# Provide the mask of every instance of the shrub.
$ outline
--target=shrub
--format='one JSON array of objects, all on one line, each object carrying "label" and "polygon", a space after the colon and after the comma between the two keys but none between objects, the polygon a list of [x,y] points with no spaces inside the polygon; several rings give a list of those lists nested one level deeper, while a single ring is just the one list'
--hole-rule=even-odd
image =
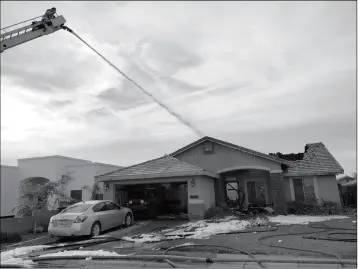
[{"label": "shrub", "polygon": [[323,201],[319,204],[314,204],[303,202],[298,202],[292,201],[294,202],[289,202],[287,203],[288,213],[290,214],[305,215],[327,215],[336,214],[340,213],[340,208],[338,204],[333,202],[325,201]]},{"label": "shrub", "polygon": [[21,236],[17,233],[13,232],[9,232],[7,233],[1,233],[1,240],[0,238],[1,243],[16,243],[21,241],[22,240]]},{"label": "shrub", "polygon": [[205,213],[204,218],[207,219],[223,218],[224,216],[224,212],[222,208],[215,206],[217,207],[212,207],[208,209]]}]

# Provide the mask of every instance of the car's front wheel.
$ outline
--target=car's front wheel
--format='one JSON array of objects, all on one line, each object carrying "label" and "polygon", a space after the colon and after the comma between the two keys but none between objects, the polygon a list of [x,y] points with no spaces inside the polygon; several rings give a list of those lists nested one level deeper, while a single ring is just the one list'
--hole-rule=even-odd
[{"label": "car's front wheel", "polygon": [[95,222],[92,226],[91,231],[91,235],[92,237],[100,235],[101,230],[101,226],[99,222]]},{"label": "car's front wheel", "polygon": [[125,226],[127,227],[131,226],[133,222],[133,218],[131,214],[129,213],[128,212],[125,218]]}]

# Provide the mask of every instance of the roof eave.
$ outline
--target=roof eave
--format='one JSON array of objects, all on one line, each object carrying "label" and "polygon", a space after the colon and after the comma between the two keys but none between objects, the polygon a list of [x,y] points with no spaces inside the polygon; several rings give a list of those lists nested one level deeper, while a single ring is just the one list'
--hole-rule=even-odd
[{"label": "roof eave", "polygon": [[145,175],[145,174],[140,175],[124,176],[113,176],[109,175],[103,176],[99,176],[95,177],[95,182],[112,181],[118,181],[116,180],[123,181],[127,180],[148,179],[164,178],[173,177],[181,177],[202,176],[206,176],[211,177],[217,179],[219,178],[219,176],[213,173],[211,173],[206,171],[203,171],[199,172],[195,172],[197,173],[190,172],[184,173],[186,172],[175,173],[171,173],[153,174],[149,174]]},{"label": "roof eave", "polygon": [[316,172],[312,172],[306,171],[308,172],[291,172],[283,173],[283,176],[290,177],[295,176],[316,176],[333,175],[337,175],[342,173],[342,171],[328,171]]}]

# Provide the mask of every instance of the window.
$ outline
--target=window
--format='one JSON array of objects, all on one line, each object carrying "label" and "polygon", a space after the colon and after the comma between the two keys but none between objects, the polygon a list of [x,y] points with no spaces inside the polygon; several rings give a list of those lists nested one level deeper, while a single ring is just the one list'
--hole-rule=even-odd
[{"label": "window", "polygon": [[211,142],[206,142],[204,145],[204,153],[213,153],[213,143]]},{"label": "window", "polygon": [[103,194],[95,194],[95,200],[103,200]]},{"label": "window", "polygon": [[75,200],[82,201],[82,190],[71,190],[70,195],[71,198]]},{"label": "window", "polygon": [[301,178],[295,178],[297,179],[292,179],[294,192],[295,201],[298,202],[305,202],[305,199],[303,186],[303,182]]},{"label": "window", "polygon": [[102,202],[98,204],[97,203],[94,207],[93,205],[93,211],[96,212],[105,211],[106,207],[105,208],[105,204],[106,203]]},{"label": "window", "polygon": [[106,202],[106,210],[119,210],[120,208],[119,206],[112,202]]}]

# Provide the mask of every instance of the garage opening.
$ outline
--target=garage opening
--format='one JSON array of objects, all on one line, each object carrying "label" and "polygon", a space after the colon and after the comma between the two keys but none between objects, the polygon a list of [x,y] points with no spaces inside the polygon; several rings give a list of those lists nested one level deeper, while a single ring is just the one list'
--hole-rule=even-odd
[{"label": "garage opening", "polygon": [[124,185],[115,185],[115,201],[119,204],[131,208],[136,218],[156,218],[162,216],[166,216],[170,215],[177,216],[188,213],[188,199],[187,182],[174,182],[176,183],[158,184],[146,184]]}]

